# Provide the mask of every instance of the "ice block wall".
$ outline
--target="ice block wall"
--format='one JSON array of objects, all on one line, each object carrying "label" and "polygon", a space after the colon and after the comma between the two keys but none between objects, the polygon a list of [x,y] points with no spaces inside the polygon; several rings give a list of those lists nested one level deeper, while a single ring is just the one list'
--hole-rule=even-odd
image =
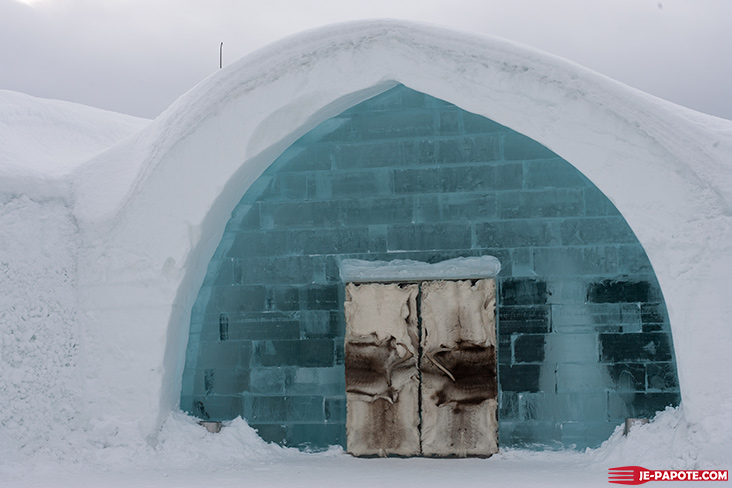
[{"label": "ice block wall", "polygon": [[204,419],[225,420],[241,415],[267,440],[299,446],[345,445],[344,320],[344,286],[339,277],[339,260],[347,258],[374,260],[411,259],[430,263],[463,256],[494,255],[503,264],[498,280],[499,439],[502,446],[535,445],[597,446],[627,417],[648,417],[668,405],[678,405],[679,394],[670,329],[662,293],[641,244],[612,203],[572,165],[538,143],[492,121],[400,85],[320,124],[285,151],[245,194],[233,213],[193,308],[180,408]]}]

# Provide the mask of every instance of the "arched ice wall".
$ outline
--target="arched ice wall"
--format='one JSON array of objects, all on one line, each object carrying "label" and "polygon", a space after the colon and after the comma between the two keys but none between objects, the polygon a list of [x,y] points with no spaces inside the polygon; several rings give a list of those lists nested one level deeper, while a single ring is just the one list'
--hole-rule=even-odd
[{"label": "arched ice wall", "polygon": [[347,24],[309,32],[273,44],[211,76],[180,99],[137,138],[98,157],[76,174],[77,209],[86,242],[80,262],[80,308],[86,312],[86,350],[91,417],[115,419],[119,428],[139,429],[149,436],[177,403],[191,307],[230,213],[247,188],[287,146],[318,123],[399,83],[489,118],[538,141],[573,164],[614,201],[646,249],[664,291],[674,338],[684,412],[688,421],[703,424],[715,443],[713,425],[732,405],[732,379],[722,373],[732,368],[726,345],[732,344],[732,328],[726,324],[732,310],[727,294],[732,268],[730,202],[732,198],[732,172],[726,163],[732,153],[732,125],[650,97],[566,61],[503,41],[402,22],[381,21]]}]

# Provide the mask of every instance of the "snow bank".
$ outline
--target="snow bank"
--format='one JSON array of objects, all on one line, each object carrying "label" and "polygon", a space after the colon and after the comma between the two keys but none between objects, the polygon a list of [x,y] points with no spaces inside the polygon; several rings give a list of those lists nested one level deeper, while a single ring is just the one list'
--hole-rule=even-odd
[{"label": "snow bank", "polygon": [[[640,465],[651,469],[692,468],[726,468],[730,459],[720,456],[718,462],[698,462],[695,449],[673,451],[673,437],[688,435],[681,411],[669,408],[650,424],[634,427],[626,438],[620,427],[600,449],[586,451],[505,449],[488,459],[371,459],[355,458],[334,447],[327,452],[305,453],[265,443],[241,418],[227,423],[219,434],[210,434],[192,418],[179,413],[171,413],[162,426],[155,442],[144,442],[140,438],[104,445],[92,440],[87,432],[77,431],[65,445],[54,445],[55,452],[47,451],[19,463],[7,464],[7,458],[0,459],[0,480],[15,488],[48,486],[76,488],[103,486],[107,488],[138,486],[157,488],[178,488],[262,486],[277,487],[292,486],[294,479],[299,486],[338,487],[398,487],[407,484],[428,487],[440,487],[457,483],[469,486],[491,485],[517,487],[607,487],[607,468],[628,465]],[[667,486],[659,481],[653,486]]]},{"label": "snow bank", "polygon": [[[617,205],[644,246],[657,273],[670,313],[684,408],[645,429],[648,438],[613,438],[599,456],[635,464],[650,458],[649,446],[662,443],[684,468],[730,461],[732,404],[732,330],[728,322],[732,308],[727,292],[732,276],[732,123],[687,110],[634,90],[564,60],[505,41],[403,22],[377,21],[339,25],[294,36],[252,54],[209,77],[135,135],[79,165],[106,145],[145,124],[131,119],[95,125],[93,114],[54,115],[60,122],[15,147],[6,146],[0,164],[2,316],[1,444],[7,453],[55,451],[61,459],[83,462],[88,456],[111,457],[111,466],[129,465],[130,460],[165,459],[154,446],[176,445],[187,459],[202,457],[197,467],[219,466],[204,453],[213,446],[169,419],[178,399],[191,307],[232,208],[265,168],[293,141],[324,120],[399,83],[490,118],[540,142],[576,166]],[[252,453],[261,449],[241,425],[241,437],[226,447]],[[532,455],[510,451],[498,457],[516,469]],[[76,140],[60,129],[68,122],[88,138]],[[13,111],[6,111],[3,134],[12,140]],[[460,464],[475,467],[475,480],[484,480],[486,464]],[[66,205],[66,181],[73,185],[73,210]],[[33,186],[16,178],[32,174]],[[367,466],[350,460],[336,466]]]},{"label": "snow bank", "polygon": [[689,424],[683,414],[683,406],[675,408],[667,407],[666,411],[660,412],[649,424],[633,426],[627,436],[623,435],[624,426],[619,426],[608,440],[596,450],[588,450],[587,454],[593,465],[600,467],[610,467],[630,465],[642,465],[651,469],[727,469],[732,459],[732,453],[727,449],[732,443],[732,417],[723,414],[704,427]]},{"label": "snow bank", "polygon": [[[0,192],[27,194],[34,192],[48,197],[49,187],[59,188],[60,184],[52,182],[67,175],[75,168],[93,155],[106,149],[128,136],[138,131],[148,124],[148,120],[63,101],[41,99],[8,90],[0,90]],[[44,182],[42,188],[36,188],[39,180]]]},{"label": "snow bank", "polygon": [[78,311],[78,254],[82,243],[76,218],[71,207],[71,186],[67,175],[86,159],[116,143],[145,126],[150,121],[66,102],[40,99],[0,89],[0,379],[0,452],[7,458],[57,448],[69,434],[69,430],[84,424],[85,399],[84,368],[85,343],[82,325],[84,314]]},{"label": "snow bank", "polygon": [[32,452],[55,445],[67,435],[69,427],[77,424],[83,401],[83,373],[79,366],[83,338],[80,333],[76,294],[76,267],[79,242],[75,220],[69,207],[58,201],[35,202],[24,196],[5,200],[0,194],[0,456]]}]

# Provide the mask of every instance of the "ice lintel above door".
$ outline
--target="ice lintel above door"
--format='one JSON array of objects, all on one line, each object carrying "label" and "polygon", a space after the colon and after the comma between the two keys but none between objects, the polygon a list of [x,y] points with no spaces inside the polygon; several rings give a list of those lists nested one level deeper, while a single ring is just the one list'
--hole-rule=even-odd
[{"label": "ice lintel above door", "polygon": [[410,260],[372,261],[353,259],[345,259],[340,262],[340,276],[343,282],[349,283],[380,282],[409,282],[439,280],[454,280],[477,279],[495,277],[500,272],[501,266],[499,260],[492,256],[482,256],[478,257],[464,257],[452,259],[433,264]]}]

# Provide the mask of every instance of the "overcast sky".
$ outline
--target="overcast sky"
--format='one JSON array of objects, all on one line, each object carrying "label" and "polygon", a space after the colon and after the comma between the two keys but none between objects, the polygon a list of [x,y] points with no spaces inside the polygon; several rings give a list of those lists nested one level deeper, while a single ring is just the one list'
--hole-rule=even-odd
[{"label": "overcast sky", "polygon": [[433,23],[462,30],[499,36],[557,54],[660,97],[700,111],[732,119],[732,0],[288,0],[0,0],[0,87],[42,97],[67,100],[144,117],[155,117],[181,95],[219,67],[219,44],[223,41],[224,65],[275,40],[306,29],[341,21],[370,18],[399,18]]}]

